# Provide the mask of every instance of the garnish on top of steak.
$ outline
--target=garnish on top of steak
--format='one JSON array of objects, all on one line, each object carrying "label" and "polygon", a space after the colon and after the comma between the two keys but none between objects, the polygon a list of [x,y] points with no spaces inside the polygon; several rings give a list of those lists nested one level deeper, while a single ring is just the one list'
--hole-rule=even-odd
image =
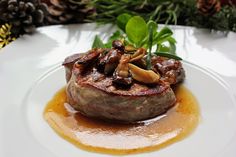
[{"label": "garnish on top of steak", "polygon": [[154,117],[164,113],[176,103],[176,97],[171,87],[183,81],[185,74],[184,70],[180,61],[154,55],[151,58],[151,69],[147,71],[145,58],[147,57],[147,50],[143,48],[134,49],[123,45],[122,41],[116,39],[112,44],[112,48],[95,48],[84,54],[76,54],[66,58],[63,64],[66,70],[67,87],[66,90],[68,98],[68,102],[77,110],[83,114],[89,117],[119,121],[124,122],[133,122]]}]

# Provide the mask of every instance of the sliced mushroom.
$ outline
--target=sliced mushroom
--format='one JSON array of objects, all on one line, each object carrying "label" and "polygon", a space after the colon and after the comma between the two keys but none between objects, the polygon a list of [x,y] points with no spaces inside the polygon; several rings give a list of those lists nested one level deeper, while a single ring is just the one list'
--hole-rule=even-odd
[{"label": "sliced mushroom", "polygon": [[143,58],[139,59],[141,60],[133,61],[132,64],[136,65],[141,68],[144,69],[148,68],[147,67],[146,60]]},{"label": "sliced mushroom", "polygon": [[107,54],[110,50],[111,49],[105,49],[103,53],[99,56],[97,66],[98,71],[99,71],[103,73],[104,71],[105,66],[107,58],[108,57]]},{"label": "sliced mushroom", "polygon": [[121,54],[122,52],[117,49],[110,49],[105,55],[100,57],[98,63],[98,70],[105,73],[107,75],[113,73],[117,66],[118,66],[119,62],[120,59],[122,54]]},{"label": "sliced mushroom", "polygon": [[114,40],[112,43],[112,47],[121,51],[122,52],[124,52],[125,48],[125,47],[121,40]]},{"label": "sliced mushroom", "polygon": [[114,79],[113,82],[119,84],[126,85],[130,85],[132,82],[132,78],[130,77],[128,63],[129,65],[129,61],[131,56],[128,54],[123,54],[121,58],[119,64],[116,69],[113,75]]},{"label": "sliced mushroom", "polygon": [[182,65],[180,61],[163,57],[157,56],[155,57],[153,57],[152,60],[153,70],[159,72],[161,75],[161,80],[171,85],[174,84],[176,84],[183,81],[185,77],[185,71],[183,69]]},{"label": "sliced mushroom", "polygon": [[131,45],[127,45],[126,47],[125,45],[125,51],[130,52],[136,51],[137,49],[135,47]]},{"label": "sliced mushroom", "polygon": [[78,58],[78,59],[75,63],[73,67],[77,69],[75,70],[79,73],[81,73],[85,72],[88,67],[92,67],[90,66],[97,61],[98,57],[103,51],[102,49],[93,49],[91,50],[85,54]]},{"label": "sliced mushroom", "polygon": [[117,66],[118,66],[119,62],[119,61],[121,58],[121,52],[118,50],[112,49],[108,52],[107,57],[108,55],[106,62],[104,70],[104,73],[107,74],[113,73]]},{"label": "sliced mushroom", "polygon": [[76,64],[81,64],[86,65],[96,60],[97,60],[98,56],[104,51],[101,49],[93,49],[91,50],[87,53],[81,57],[77,60]]},{"label": "sliced mushroom", "polygon": [[118,65],[115,73],[117,73],[117,76],[124,77],[128,77],[129,75],[129,69],[128,64],[130,60],[130,56],[129,54],[126,54],[122,55],[122,56]]},{"label": "sliced mushroom", "polygon": [[130,63],[128,65],[130,73],[131,73],[133,79],[134,79],[140,82],[148,84],[157,83],[158,83],[160,79],[160,75],[151,70],[146,70],[142,69],[137,66]]},{"label": "sliced mushroom", "polygon": [[146,49],[142,48],[139,48],[131,57],[130,62],[137,61],[143,58],[146,54]]}]

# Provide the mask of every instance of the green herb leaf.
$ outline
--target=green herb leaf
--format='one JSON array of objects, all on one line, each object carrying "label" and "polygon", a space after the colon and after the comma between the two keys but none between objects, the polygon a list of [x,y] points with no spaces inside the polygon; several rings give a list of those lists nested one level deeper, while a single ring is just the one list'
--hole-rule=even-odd
[{"label": "green herb leaf", "polygon": [[120,35],[121,37],[121,33],[118,29],[117,31],[112,34],[112,36],[107,40],[112,41],[118,39],[119,39]]},{"label": "green herb leaf", "polygon": [[176,47],[175,43],[173,43],[169,42],[170,46],[169,47],[169,53],[174,54],[175,56],[176,52]]},{"label": "green herb leaf", "polygon": [[182,58],[178,56],[168,53],[159,52],[155,52],[156,55],[159,56],[170,58],[177,60],[182,60]]},{"label": "green herb leaf", "polygon": [[111,48],[112,46],[112,42],[115,40],[119,39],[121,35],[121,32],[118,30],[112,34],[109,38],[107,43],[105,45],[106,48]]},{"label": "green herb leaf", "polygon": [[92,45],[92,48],[105,48],[105,46],[102,41],[98,35],[96,35],[94,41]]},{"label": "green herb leaf", "polygon": [[127,39],[124,40],[124,45],[133,45],[133,43]]},{"label": "green herb leaf", "polygon": [[140,44],[144,39],[148,33],[148,30],[147,25],[143,18],[139,16],[135,16],[131,18],[126,25],[126,33],[129,40],[134,43],[136,47],[142,46]]},{"label": "green herb leaf", "polygon": [[152,20],[149,20],[147,24],[149,30],[152,26],[153,32],[156,32],[158,27],[157,23]]},{"label": "green herb leaf", "polygon": [[168,27],[167,27],[162,28],[161,30],[156,36],[154,40],[158,42],[156,43],[161,43],[174,34],[173,33]]},{"label": "green herb leaf", "polygon": [[[167,38],[167,40],[169,43],[169,53],[174,54],[176,54],[176,47],[175,43],[176,45],[176,40],[172,37],[171,36]],[[161,52],[162,52],[162,51],[161,50]]]},{"label": "green herb leaf", "polygon": [[169,52],[170,50],[170,48],[164,45],[159,45],[158,48],[157,52]]},{"label": "green herb leaf", "polygon": [[118,27],[125,32],[126,25],[129,20],[132,16],[130,14],[124,13],[120,15],[117,17],[117,18],[116,22]]},{"label": "green herb leaf", "polygon": [[148,50],[146,62],[147,64],[147,69],[150,70],[152,65],[151,64],[151,57],[152,53],[151,55],[152,48],[153,38],[153,31],[156,27],[157,29],[157,26],[151,22],[150,22],[148,26],[149,33],[148,36],[148,47],[149,49]]},{"label": "green herb leaf", "polygon": [[[158,26],[157,23],[151,20],[149,20],[147,24],[148,30],[152,29],[152,45],[154,45],[153,38],[154,40],[154,38],[157,34],[157,30]],[[142,43],[142,45],[145,45],[148,41],[149,35],[151,34],[149,34],[147,38],[146,36],[146,38]]]},{"label": "green herb leaf", "polygon": [[169,38],[167,39],[170,43],[174,43],[175,45],[176,41],[173,37],[169,36],[171,37],[167,37]]}]

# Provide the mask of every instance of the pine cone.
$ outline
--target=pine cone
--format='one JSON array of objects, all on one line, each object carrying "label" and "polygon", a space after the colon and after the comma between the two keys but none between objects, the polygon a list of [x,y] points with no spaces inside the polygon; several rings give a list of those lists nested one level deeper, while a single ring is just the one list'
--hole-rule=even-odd
[{"label": "pine cone", "polygon": [[17,35],[27,33],[32,33],[38,25],[39,26],[40,26],[44,24],[45,13],[46,15],[47,13],[47,5],[43,3],[40,3],[39,0],[1,0],[0,3],[0,20],[1,20],[12,25],[12,32]]},{"label": "pine cone", "polygon": [[220,11],[221,7],[221,4],[219,0],[197,0],[197,7],[200,13],[206,16],[209,16],[215,14],[215,13]]},{"label": "pine cone", "polygon": [[88,0],[41,0],[44,2],[48,4],[48,10],[49,14],[47,17],[48,24],[59,24],[78,23],[83,22],[85,18],[86,17],[93,14],[95,10],[91,7],[90,6],[90,1]]},{"label": "pine cone", "polygon": [[236,5],[236,0],[220,0],[222,5]]}]

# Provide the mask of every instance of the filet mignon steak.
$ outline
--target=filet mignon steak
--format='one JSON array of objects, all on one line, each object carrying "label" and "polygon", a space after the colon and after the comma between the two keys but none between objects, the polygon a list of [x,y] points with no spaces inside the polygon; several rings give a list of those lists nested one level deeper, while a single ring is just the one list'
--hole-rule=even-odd
[{"label": "filet mignon steak", "polygon": [[154,117],[161,114],[165,112],[174,105],[176,99],[174,94],[172,90],[169,85],[163,84],[154,85],[151,87],[137,83],[133,83],[132,86],[127,89],[120,88],[112,84],[112,77],[107,77],[95,70],[87,73],[83,76],[77,76],[73,73],[71,78],[67,85],[67,90],[66,88],[69,103],[76,109],[86,116],[100,118],[127,122],[131,122],[145,119],[149,118]]},{"label": "filet mignon steak", "polygon": [[[74,108],[86,116],[91,117],[129,123],[154,117],[164,113],[175,104],[176,98],[171,86],[172,84],[176,84],[180,82],[184,79],[184,71],[180,62],[166,58],[154,58],[153,63],[154,71],[159,71],[161,74],[161,78],[159,82],[154,84],[145,84],[135,80],[127,86],[122,86],[124,85],[114,83],[114,75],[108,75],[101,71],[98,65],[99,63],[98,57],[101,58],[101,54],[91,54],[95,51],[103,51],[100,49],[90,50],[90,56],[77,54],[66,58],[63,64],[66,69],[67,86],[66,89],[68,101]],[[172,73],[170,81],[167,79],[169,70]],[[109,52],[107,54],[112,50],[104,50]],[[81,73],[81,67],[83,71]],[[83,69],[86,67],[86,70]]]}]

